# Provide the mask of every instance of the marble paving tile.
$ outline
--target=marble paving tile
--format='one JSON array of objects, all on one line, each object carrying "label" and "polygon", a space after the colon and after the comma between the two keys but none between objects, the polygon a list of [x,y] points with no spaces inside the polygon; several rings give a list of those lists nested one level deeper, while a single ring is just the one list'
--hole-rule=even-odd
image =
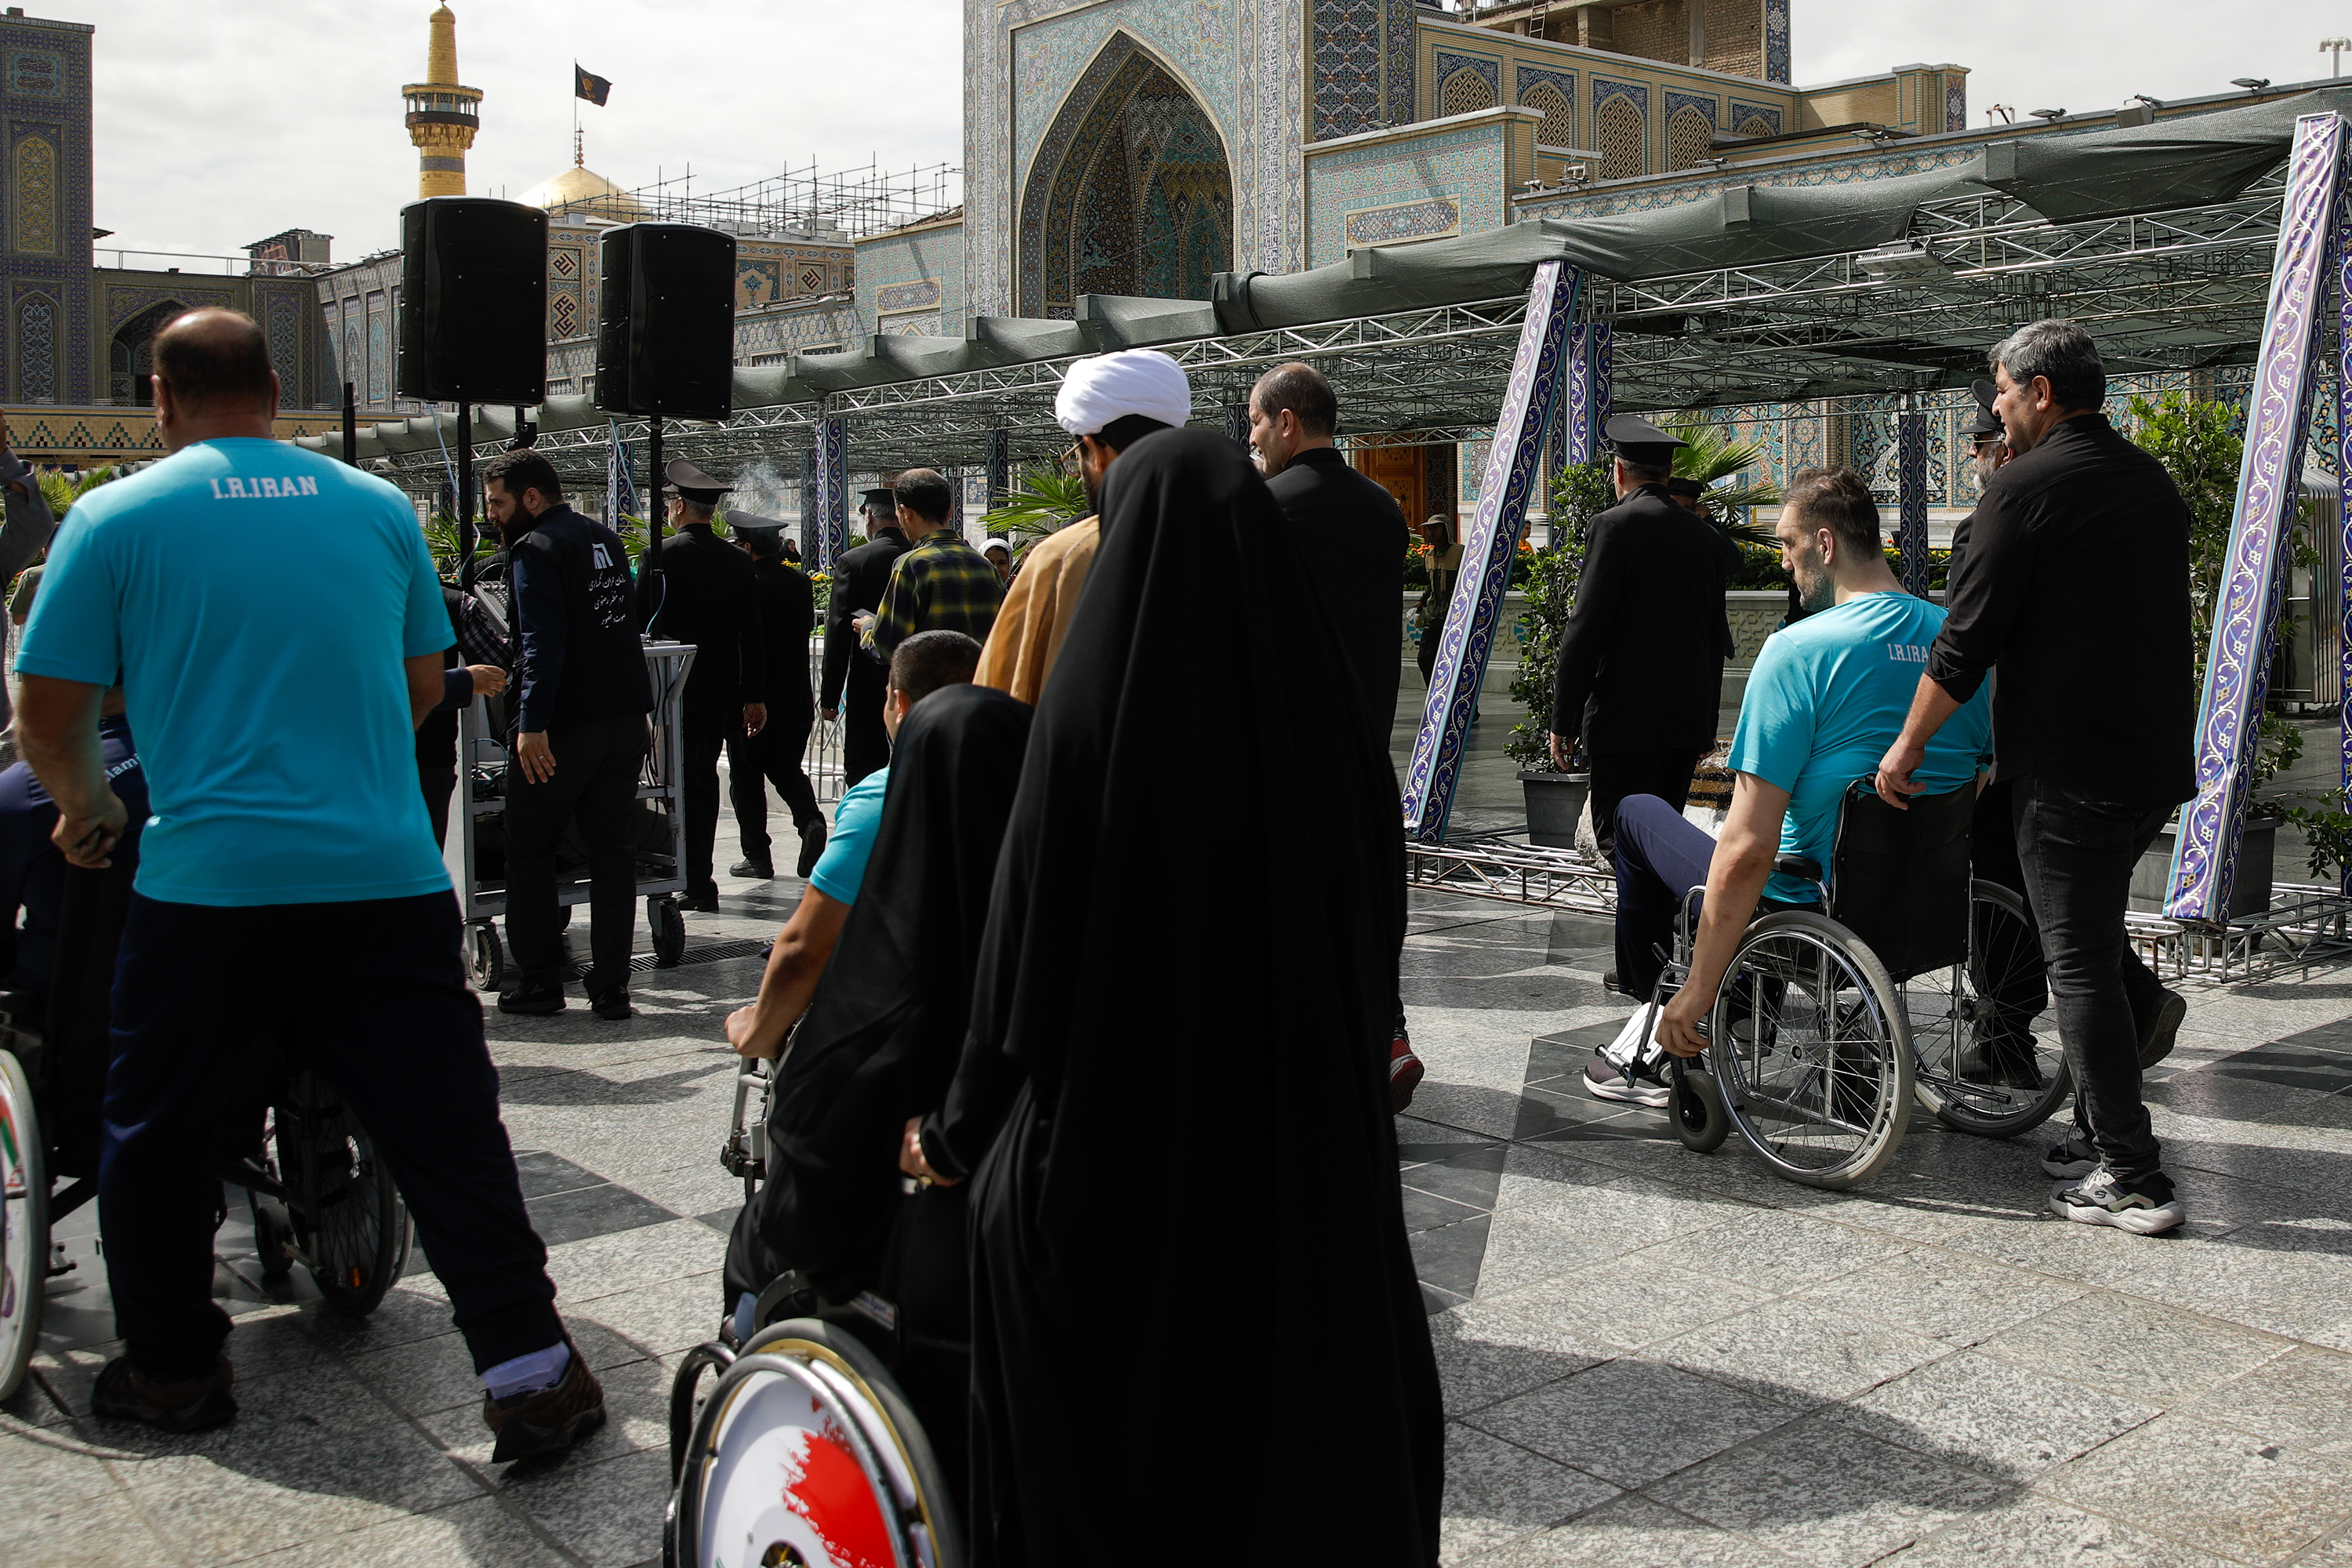
[{"label": "marble paving tile", "polygon": [[1965,1517],[1886,1560],[1890,1568],[2004,1568],[2031,1563],[2036,1568],[2228,1568],[2232,1561],[2032,1492]]},{"label": "marble paving tile", "polygon": [[2242,1245],[2226,1237],[2218,1240],[2184,1239],[2148,1251],[2144,1259],[2150,1267],[2116,1277],[2112,1284],[2119,1291],[2285,1336],[2305,1339],[2343,1319],[2352,1298],[2352,1259],[2331,1251]]},{"label": "marble paving tile", "polygon": [[1445,1458],[1446,1476],[1439,1557],[1441,1564],[1457,1563],[1530,1531],[1599,1505],[1619,1495],[1619,1489],[1477,1431],[1454,1425],[1448,1428]]},{"label": "marble paving tile", "polygon": [[1489,1299],[1494,1304],[1514,1313],[1631,1350],[1682,1334],[1696,1325],[1731,1317],[1769,1300],[1765,1293],[1653,1261],[1637,1263],[1627,1258],[1588,1265]]},{"label": "marble paving tile", "polygon": [[[473,1568],[477,1565],[519,1565],[522,1568],[555,1568],[569,1562],[530,1521],[494,1499],[481,1499],[370,1527],[334,1539],[329,1545],[337,1558],[373,1568]],[[305,1543],[252,1560],[265,1568],[309,1568],[320,1556],[319,1543]]]},{"label": "marble paving tile", "polygon": [[[446,1335],[346,1357],[341,1363],[388,1404],[414,1418],[449,1409],[478,1410],[484,1393],[463,1338],[453,1331]],[[591,1319],[575,1317],[566,1324],[576,1350],[593,1370],[642,1358],[646,1351],[617,1337]]]},{"label": "marble paving tile", "polygon": [[[677,1364],[675,1357],[667,1362],[646,1359],[596,1368],[596,1374],[604,1392],[607,1415],[605,1426],[582,1442],[564,1460],[565,1465],[594,1465],[604,1459],[640,1450],[667,1451],[667,1399]],[[496,1486],[503,1481],[507,1469],[491,1464],[494,1439],[481,1420],[478,1403],[456,1406],[419,1419],[419,1425],[443,1451],[472,1470],[483,1484]],[[706,1393],[712,1380],[706,1372],[699,1385]]]},{"label": "marble paving tile", "polygon": [[1413,1232],[1409,1237],[1417,1279],[1466,1298],[1475,1294],[1487,1242],[1490,1216],[1474,1211],[1474,1217]]},{"label": "marble paving tile", "polygon": [[2003,1480],[2025,1481],[2139,1426],[2160,1414],[2157,1406],[2105,1394],[1976,1354],[1964,1352],[1920,1368],[1827,1412],[1831,1419],[1868,1435]]},{"label": "marble paving tile", "polygon": [[1768,1291],[1788,1292],[1899,1258],[1907,1249],[1902,1243],[1836,1224],[1771,1210],[1746,1215],[1675,1238],[1654,1250],[1671,1257],[1675,1265]]},{"label": "marble paving tile", "polygon": [[1518,1316],[1483,1299],[1433,1316],[1427,1321],[1449,1416],[1483,1408],[1512,1395],[1578,1373],[1615,1353],[1615,1346],[1569,1328]]},{"label": "marble paving tile", "polygon": [[2287,1352],[2291,1342],[2155,1304],[2105,1292],[2091,1292],[1982,1342],[1982,1353],[2130,1398],[2164,1405],[2180,1402]]},{"label": "marble paving tile", "polygon": [[725,1239],[693,1219],[682,1218],[549,1248],[549,1273],[558,1286],[559,1310],[605,1295],[688,1275],[704,1273],[724,1265]]},{"label": "marble paving tile", "polygon": [[595,1568],[625,1568],[659,1556],[661,1523],[670,1488],[667,1452],[641,1450],[588,1465],[567,1464],[523,1477],[509,1472],[498,1494],[523,1510],[564,1547]]},{"label": "marble paving tile", "polygon": [[1647,1355],[1697,1372],[1768,1399],[1803,1407],[1852,1396],[1952,1352],[1943,1342],[1825,1310],[1814,1304],[1783,1298],[1648,1346]]},{"label": "marble paving tile", "polygon": [[1801,1560],[1727,1532],[1635,1493],[1628,1493],[1551,1529],[1527,1537],[1477,1561],[1479,1568],[1790,1568]]},{"label": "marble paving tile", "polygon": [[1624,1487],[1641,1487],[1800,1417],[1787,1404],[1765,1400],[1664,1363],[1630,1357],[1612,1361],[1501,1402],[1465,1418],[1476,1427]]},{"label": "marble paving tile", "polygon": [[2263,1440],[2338,1458],[2352,1458],[2352,1355],[2300,1345],[2210,1389],[2179,1408],[2181,1415],[2238,1428]]},{"label": "marble paving tile", "polygon": [[1970,1344],[2084,1293],[2083,1288],[2000,1268],[1938,1250],[1921,1249],[1804,1288],[1794,1299],[1957,1344]]},{"label": "marble paving tile", "polygon": [[715,1269],[598,1297],[578,1307],[572,1321],[594,1324],[641,1353],[662,1357],[715,1338],[722,1315],[723,1271]]},{"label": "marble paving tile", "polygon": [[2352,1517],[2352,1465],[2300,1449],[2264,1444],[2241,1430],[2169,1413],[2045,1479],[2036,1489],[2168,1536],[2244,1560],[2264,1562],[2305,1544]]},{"label": "marble paving tile", "polygon": [[[46,1494],[17,1500],[10,1479],[0,1475],[0,1564],[7,1568],[125,1568],[184,1561],[183,1553],[164,1541],[127,1493],[116,1489],[69,1499]],[[0,1466],[16,1458],[6,1446],[0,1446]]]},{"label": "marble paving tile", "polygon": [[1791,1424],[1646,1489],[1654,1499],[1812,1563],[1842,1565],[1869,1563],[1960,1517],[2000,1504],[2015,1489],[1912,1451],[1888,1445],[1816,1416]]},{"label": "marble paving tile", "polygon": [[1497,1212],[1488,1222],[1486,1245],[1479,1266],[1478,1287],[1484,1297],[1491,1297],[1597,1262],[1620,1256],[1629,1248],[1606,1239],[1570,1234],[1537,1214],[1523,1209]]}]

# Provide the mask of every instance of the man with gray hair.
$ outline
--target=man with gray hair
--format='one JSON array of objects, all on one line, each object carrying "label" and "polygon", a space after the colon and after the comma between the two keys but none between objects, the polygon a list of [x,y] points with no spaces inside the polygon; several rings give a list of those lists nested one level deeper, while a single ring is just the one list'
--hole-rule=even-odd
[{"label": "man with gray hair", "polygon": [[[1948,617],[1932,647],[1903,731],[1878,766],[1877,792],[1895,804],[1922,787],[1911,779],[1927,741],[1999,665],[1993,704],[1996,779],[2013,783],[2011,817],[2026,894],[2041,931],[2063,1046],[2076,1088],[2076,1131],[2045,1156],[2044,1171],[2070,1180],[2050,1200],[2062,1217],[2150,1235],[2180,1226],[2186,1210],[2165,1174],[2139,1086],[2142,1065],[2168,1052],[2186,1003],[2160,984],[2127,942],[2124,920],[2131,873],[2178,804],[2192,795],[2194,705],[2187,507],[2161,464],[2114,430],[2101,412],[2106,378],[2095,342],[2073,321],[2030,322],[1991,352],[1997,413],[2014,457],[1992,477],[1973,516],[1969,547],[1950,577]],[[2098,612],[2085,614],[2084,594],[2096,583]]]}]

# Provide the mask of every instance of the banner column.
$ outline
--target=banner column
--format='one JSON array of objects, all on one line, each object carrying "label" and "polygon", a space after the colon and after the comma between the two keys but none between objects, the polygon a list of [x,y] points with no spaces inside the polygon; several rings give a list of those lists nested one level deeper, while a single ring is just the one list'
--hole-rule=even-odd
[{"label": "banner column", "polygon": [[835,562],[849,549],[845,419],[836,416],[820,419],[815,426],[814,523],[811,532],[812,557],[815,570],[830,572]]},{"label": "banner column", "polygon": [[1897,457],[1898,510],[1902,581],[1907,592],[1924,598],[1928,592],[1929,570],[1927,510],[1927,424],[1916,394],[1906,394],[1897,418]]}]

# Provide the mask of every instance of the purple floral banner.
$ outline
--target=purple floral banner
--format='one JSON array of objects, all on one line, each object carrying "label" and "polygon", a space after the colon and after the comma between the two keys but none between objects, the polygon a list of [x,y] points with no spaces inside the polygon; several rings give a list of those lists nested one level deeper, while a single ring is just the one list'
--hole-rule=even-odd
[{"label": "purple floral banner", "polygon": [[837,416],[820,420],[815,432],[815,491],[812,505],[804,502],[804,515],[814,520],[813,525],[803,524],[813,550],[814,569],[830,573],[835,561],[850,547],[848,523],[845,420]]},{"label": "purple floral banner", "polygon": [[2289,529],[2299,500],[2300,467],[2308,435],[2345,157],[2345,121],[2332,113],[2300,117],[2290,161],[2268,303],[2248,413],[2241,472],[2197,725],[2196,794],[2182,809],[2165,912],[2177,919],[2220,922],[2226,919],[2251,786],[2270,660],[2283,592]]},{"label": "purple floral banner", "polygon": [[1923,596],[1927,593],[1930,572],[1927,535],[1927,416],[1917,408],[1916,397],[1906,396],[1897,420],[1898,527],[1904,586],[1911,594]]},{"label": "purple floral banner", "polygon": [[[2352,628],[2352,181],[2347,181],[2339,190],[2335,224],[2339,309],[2338,423],[2339,521],[2343,540],[2339,627]],[[2352,801],[2352,700],[2340,703],[2340,775],[2348,801]],[[2352,693],[2352,635],[2343,635],[2340,693]],[[2352,895],[2352,863],[2339,868],[2339,890]]]},{"label": "purple floral banner", "polygon": [[1594,413],[1591,339],[1596,328],[1589,322],[1571,328],[1566,369],[1565,410],[1562,426],[1564,460],[1571,466],[1591,462],[1598,448],[1601,425]]},{"label": "purple floral banner", "polygon": [[1402,804],[1405,830],[1414,838],[1435,842],[1444,837],[1474,715],[1522,531],[1528,498],[1538,475],[1543,432],[1564,382],[1569,325],[1581,276],[1559,260],[1539,263],[1530,288],[1528,306],[1463,549],[1463,559],[1432,668],[1423,718],[1405,778]]}]

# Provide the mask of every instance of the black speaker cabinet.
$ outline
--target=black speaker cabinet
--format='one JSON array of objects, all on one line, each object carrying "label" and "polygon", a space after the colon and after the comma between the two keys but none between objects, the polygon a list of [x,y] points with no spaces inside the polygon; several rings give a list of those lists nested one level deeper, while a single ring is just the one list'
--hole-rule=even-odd
[{"label": "black speaker cabinet", "polygon": [[545,390],[547,213],[532,205],[484,197],[436,197],[410,204],[402,211],[404,272],[399,316],[396,387],[402,395],[435,401],[530,405],[543,402]]},{"label": "black speaker cabinet", "polygon": [[679,224],[638,223],[609,230],[600,238],[601,298],[596,375],[596,405],[612,411],[724,421],[731,408],[736,242],[733,237],[712,228]]}]

